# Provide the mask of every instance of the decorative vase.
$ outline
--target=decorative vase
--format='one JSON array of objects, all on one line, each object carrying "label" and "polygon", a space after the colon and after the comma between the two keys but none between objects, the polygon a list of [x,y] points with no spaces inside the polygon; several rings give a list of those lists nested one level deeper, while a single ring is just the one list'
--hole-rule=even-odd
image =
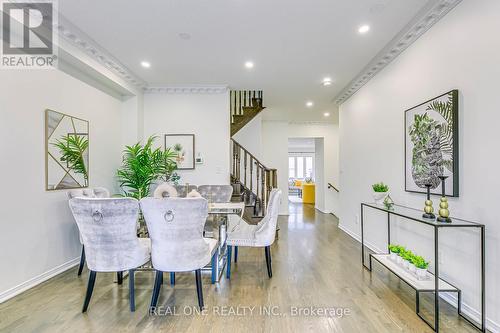
[{"label": "decorative vase", "polygon": [[388,194],[384,200],[383,203],[386,209],[388,210],[392,210],[394,205],[394,202],[389,194]]},{"label": "decorative vase", "polygon": [[374,190],[373,195],[373,197],[376,205],[382,205],[385,199],[389,193],[390,192],[375,192]]},{"label": "decorative vase", "polygon": [[449,212],[448,207],[449,207],[448,203],[448,199],[446,198],[445,189],[445,181],[448,176],[438,176],[441,180],[442,184],[442,196],[440,200],[440,204],[439,215],[437,219],[437,221],[445,223],[451,223],[452,221],[450,217],[449,216]]},{"label": "decorative vase", "polygon": [[426,184],[425,186],[427,190],[427,198],[425,202],[425,206],[424,211],[423,218],[430,219],[435,219],[434,211],[433,204],[430,198],[430,189],[432,185],[433,184]]},{"label": "decorative vase", "polygon": [[427,278],[427,269],[417,268],[416,269],[416,273],[417,277],[419,280],[423,280]]}]

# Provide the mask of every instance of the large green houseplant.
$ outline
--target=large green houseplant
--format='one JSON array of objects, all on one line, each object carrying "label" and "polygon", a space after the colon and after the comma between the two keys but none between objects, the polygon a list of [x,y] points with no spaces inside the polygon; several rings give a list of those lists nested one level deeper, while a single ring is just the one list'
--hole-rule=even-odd
[{"label": "large green houseplant", "polygon": [[139,200],[149,195],[151,184],[158,180],[168,181],[174,174],[176,168],[176,164],[175,160],[176,154],[168,149],[164,150],[160,148],[153,148],[154,141],[157,139],[157,136],[150,136],[144,145],[139,142],[130,146],[126,146],[123,152],[122,166],[117,172],[118,181],[126,197],[132,197]]}]

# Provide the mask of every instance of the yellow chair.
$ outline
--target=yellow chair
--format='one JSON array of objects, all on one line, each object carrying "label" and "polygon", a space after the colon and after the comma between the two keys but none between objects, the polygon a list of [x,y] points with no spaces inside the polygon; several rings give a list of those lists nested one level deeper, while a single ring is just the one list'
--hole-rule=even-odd
[{"label": "yellow chair", "polygon": [[305,183],[303,184],[302,185],[302,197],[303,203],[308,204],[314,204],[315,202],[315,184],[313,183]]}]

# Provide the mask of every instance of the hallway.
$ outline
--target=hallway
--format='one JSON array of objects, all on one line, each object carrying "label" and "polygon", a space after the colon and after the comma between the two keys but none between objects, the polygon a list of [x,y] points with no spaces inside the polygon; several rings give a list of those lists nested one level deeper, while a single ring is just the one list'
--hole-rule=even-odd
[{"label": "hallway", "polygon": [[[433,332],[414,312],[414,295],[412,290],[377,265],[371,273],[363,269],[360,262],[360,245],[337,227],[338,220],[332,215],[320,213],[310,205],[290,204],[290,216],[280,216],[279,240],[273,244],[273,279],[267,278],[263,249],[240,249],[238,263],[233,264],[231,281],[223,277],[219,284],[211,285],[209,275],[204,275],[205,312],[196,314],[196,293],[193,273],[179,274],[174,288],[166,283],[161,292],[159,304],[166,310],[156,316],[148,316],[148,307],[151,295],[153,281],[151,272],[139,272],[136,277],[136,313],[130,314],[128,306],[128,283],[119,286],[113,283],[113,274],[99,274],[88,314],[80,313],[85,290],[87,274],[77,277],[76,267],[0,305],[0,332],[156,332],[160,331],[181,332],[351,332]],[[458,319],[452,308],[443,302],[442,332],[475,332],[471,327]],[[423,308],[429,308],[429,299],[423,298]]]}]

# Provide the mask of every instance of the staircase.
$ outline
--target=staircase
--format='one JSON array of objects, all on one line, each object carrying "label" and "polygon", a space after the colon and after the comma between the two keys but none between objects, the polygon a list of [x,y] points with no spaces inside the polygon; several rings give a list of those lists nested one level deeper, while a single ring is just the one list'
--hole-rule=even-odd
[{"label": "staircase", "polygon": [[231,181],[233,188],[233,201],[244,201],[246,206],[244,217],[247,222],[254,223],[258,223],[265,215],[270,193],[272,189],[277,187],[277,170],[266,167],[254,156],[237,142],[231,138],[232,146],[232,158]]},{"label": "staircase", "polygon": [[263,91],[250,91],[245,90],[243,91],[237,90],[239,91],[230,91],[231,124],[231,137],[237,133],[242,128],[266,107],[263,106]]},{"label": "staircase", "polygon": [[[233,186],[233,201],[244,201],[246,205],[244,216],[245,220],[250,223],[258,223],[265,214],[271,190],[277,187],[277,170],[267,167],[261,162],[250,152],[233,139],[231,139],[231,150],[232,154],[231,167],[231,182]],[[230,91],[230,98],[231,120],[231,137],[235,134],[264,109],[263,104],[263,91]]]}]

